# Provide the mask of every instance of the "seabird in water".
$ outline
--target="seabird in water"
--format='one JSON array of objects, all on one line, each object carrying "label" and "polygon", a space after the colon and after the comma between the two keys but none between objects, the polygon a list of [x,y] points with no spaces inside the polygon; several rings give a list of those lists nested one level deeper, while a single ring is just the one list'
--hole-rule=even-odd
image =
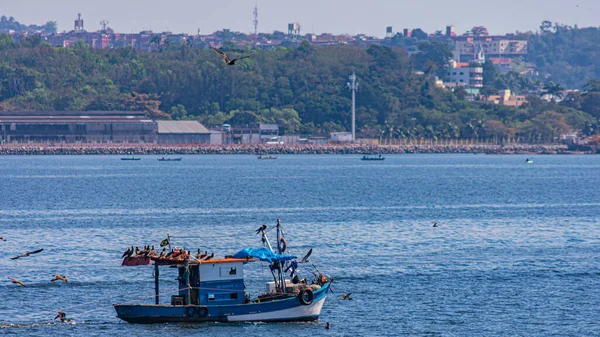
[{"label": "seabird in water", "polygon": [[438,227],[437,224],[437,222],[432,222],[432,227]]},{"label": "seabird in water", "polygon": [[353,298],[351,296],[352,293],[348,293],[346,294],[342,294],[341,297],[342,295],[342,300],[353,300]]},{"label": "seabird in water", "polygon": [[66,318],[66,314],[63,312],[58,312],[54,319],[55,320],[59,318],[61,321],[62,322],[69,322],[72,320]]},{"label": "seabird in water", "polygon": [[238,58],[232,59],[229,58],[226,53],[212,46],[210,47],[223,57],[224,61],[227,65],[235,65],[236,63],[236,61],[250,57],[248,56],[243,56]]},{"label": "seabird in water", "polygon": [[68,280],[66,276],[63,276],[59,274],[55,274],[54,278],[50,281],[53,282],[58,281],[58,280],[62,281],[66,283],[68,283]]}]

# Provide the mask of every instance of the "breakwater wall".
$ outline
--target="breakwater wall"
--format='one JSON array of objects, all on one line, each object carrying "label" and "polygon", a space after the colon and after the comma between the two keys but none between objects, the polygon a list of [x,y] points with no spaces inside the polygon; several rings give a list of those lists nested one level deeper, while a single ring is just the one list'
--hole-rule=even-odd
[{"label": "breakwater wall", "polygon": [[133,155],[159,155],[228,154],[249,154],[253,155],[262,154],[393,154],[458,153],[507,154],[564,154],[571,153],[565,145],[534,145],[516,144],[503,146],[499,145],[401,145],[379,146],[346,145],[342,146],[322,145],[269,146],[261,145],[193,145],[171,146],[153,145],[43,145],[0,145],[0,155]]}]

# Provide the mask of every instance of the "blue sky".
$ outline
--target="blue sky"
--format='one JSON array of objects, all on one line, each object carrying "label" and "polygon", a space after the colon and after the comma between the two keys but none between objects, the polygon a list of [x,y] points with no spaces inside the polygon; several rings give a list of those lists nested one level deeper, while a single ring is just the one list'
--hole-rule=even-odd
[{"label": "blue sky", "polygon": [[[404,28],[421,28],[429,33],[442,29],[449,24],[455,25],[459,34],[476,25],[485,25],[492,35],[518,31],[536,30],[543,20],[582,26],[600,26],[600,0],[532,0],[474,1],[404,0],[258,0],[259,32],[285,31],[289,22],[300,22],[303,32],[347,34],[364,33],[377,36],[385,36],[385,26],[394,26],[397,32]],[[252,15],[256,0],[31,0],[0,0],[0,15],[13,16],[24,24],[41,23],[51,20],[58,21],[59,30],[71,30],[77,13],[82,13],[86,31],[98,30],[100,20],[109,20],[109,26],[119,32],[128,33],[146,30],[196,33],[200,27],[202,35],[225,28],[248,33],[253,32]]]}]

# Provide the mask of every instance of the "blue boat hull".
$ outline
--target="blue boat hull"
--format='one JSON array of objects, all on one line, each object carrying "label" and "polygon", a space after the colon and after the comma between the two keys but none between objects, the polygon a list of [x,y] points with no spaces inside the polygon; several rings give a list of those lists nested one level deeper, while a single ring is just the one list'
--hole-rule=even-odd
[{"label": "blue boat hull", "polygon": [[296,321],[313,321],[318,319],[329,289],[330,284],[326,283],[321,289],[315,291],[312,302],[308,305],[302,304],[297,296],[285,299],[258,303],[251,303],[235,305],[213,305],[201,306],[191,305],[178,306],[168,305],[152,305],[138,304],[134,305],[120,304],[114,306],[117,313],[118,318],[131,323],[141,323],[145,324],[154,323],[183,322],[248,322],[252,321],[273,322]]}]

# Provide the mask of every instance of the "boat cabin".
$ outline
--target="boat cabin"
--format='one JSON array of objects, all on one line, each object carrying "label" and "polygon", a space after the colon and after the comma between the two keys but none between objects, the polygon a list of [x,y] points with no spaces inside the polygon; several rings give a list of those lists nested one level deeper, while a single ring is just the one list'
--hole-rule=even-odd
[{"label": "boat cabin", "polygon": [[[179,291],[178,295],[172,296],[172,305],[222,305],[243,304],[245,299],[245,287],[243,278],[244,274],[243,270],[244,264],[252,260],[245,259],[226,258],[204,261],[197,263],[190,262],[188,266],[182,265],[178,265],[178,271]],[[190,288],[188,294],[188,283]],[[189,300],[187,297],[189,293]]]}]

